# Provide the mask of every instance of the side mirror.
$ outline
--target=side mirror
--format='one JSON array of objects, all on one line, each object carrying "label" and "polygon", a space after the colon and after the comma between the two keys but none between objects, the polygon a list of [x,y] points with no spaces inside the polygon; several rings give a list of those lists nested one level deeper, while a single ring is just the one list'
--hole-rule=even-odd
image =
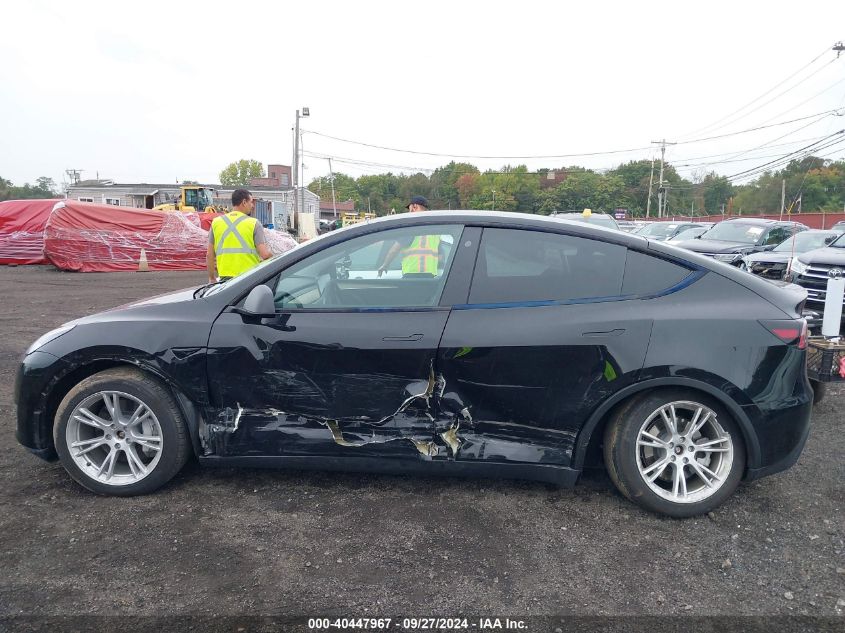
[{"label": "side mirror", "polygon": [[252,289],[246,299],[242,308],[238,310],[239,314],[258,317],[271,317],[275,315],[275,306],[273,292],[268,286],[262,284]]}]

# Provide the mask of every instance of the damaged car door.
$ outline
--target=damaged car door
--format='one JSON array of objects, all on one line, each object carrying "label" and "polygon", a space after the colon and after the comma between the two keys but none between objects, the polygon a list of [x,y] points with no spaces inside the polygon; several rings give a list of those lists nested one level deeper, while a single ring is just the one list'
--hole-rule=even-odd
[{"label": "damaged car door", "polygon": [[[626,300],[625,277],[628,249],[620,243],[558,233],[502,228],[484,228],[467,304],[454,307],[441,342],[438,366],[445,384],[437,430],[452,433],[456,460],[569,467],[578,434],[590,413],[613,393],[634,383],[643,365],[652,328],[652,316],[642,302]],[[668,263],[671,279],[657,281],[658,286],[671,286],[691,271]]]},{"label": "damaged car door", "polygon": [[463,228],[459,223],[378,231],[330,246],[288,267],[266,283],[274,294],[275,314],[259,318],[243,314],[236,304],[223,312],[215,322],[209,340],[208,370],[211,402],[209,444],[212,455],[229,456],[421,457],[432,452],[436,351],[450,311],[439,304],[452,261],[452,245],[457,243]]}]

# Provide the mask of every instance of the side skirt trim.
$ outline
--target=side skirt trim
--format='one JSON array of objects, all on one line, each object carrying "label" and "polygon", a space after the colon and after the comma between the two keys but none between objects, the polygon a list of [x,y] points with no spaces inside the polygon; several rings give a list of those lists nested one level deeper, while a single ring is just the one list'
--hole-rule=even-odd
[{"label": "side skirt trim", "polygon": [[482,463],[459,461],[445,461],[425,460],[413,461],[384,458],[354,457],[252,456],[221,457],[217,456],[200,456],[199,461],[203,466],[220,467],[237,467],[352,472],[370,472],[386,474],[413,474],[431,476],[448,476],[499,479],[521,479],[545,482],[563,487],[574,487],[581,471],[561,466],[542,464]]}]

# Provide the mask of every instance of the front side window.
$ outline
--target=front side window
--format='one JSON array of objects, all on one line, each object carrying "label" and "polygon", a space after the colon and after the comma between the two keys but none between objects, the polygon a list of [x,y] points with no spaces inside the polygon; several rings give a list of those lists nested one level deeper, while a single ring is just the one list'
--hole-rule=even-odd
[{"label": "front side window", "polygon": [[625,266],[626,250],[624,246],[573,236],[524,230],[500,229],[484,229],[470,293],[470,303],[477,304],[534,301],[563,301],[615,296],[620,296]]},{"label": "front side window", "polygon": [[774,245],[779,244],[786,240],[790,235],[789,229],[785,227],[774,227],[769,232],[764,242],[764,245]]},{"label": "front side window", "polygon": [[283,271],[274,283],[275,304],[278,310],[295,309],[338,309],[432,307],[438,305],[454,252],[454,245],[458,243],[462,229],[461,225],[435,225],[400,229],[394,229],[354,238],[313,255]]}]

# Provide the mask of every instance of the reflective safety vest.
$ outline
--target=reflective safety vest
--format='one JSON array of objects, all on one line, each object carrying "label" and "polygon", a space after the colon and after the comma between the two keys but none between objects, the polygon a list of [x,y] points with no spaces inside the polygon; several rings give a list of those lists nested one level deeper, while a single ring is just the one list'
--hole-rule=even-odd
[{"label": "reflective safety vest", "polygon": [[219,216],[214,219],[211,226],[213,236],[218,275],[222,277],[235,277],[252,268],[261,261],[254,243],[254,232],[257,219],[237,211],[233,211],[223,215]]},{"label": "reflective safety vest", "polygon": [[408,249],[402,250],[402,270],[403,274],[426,273],[436,276],[438,271],[438,250],[441,238],[437,235],[429,236],[416,236]]}]

